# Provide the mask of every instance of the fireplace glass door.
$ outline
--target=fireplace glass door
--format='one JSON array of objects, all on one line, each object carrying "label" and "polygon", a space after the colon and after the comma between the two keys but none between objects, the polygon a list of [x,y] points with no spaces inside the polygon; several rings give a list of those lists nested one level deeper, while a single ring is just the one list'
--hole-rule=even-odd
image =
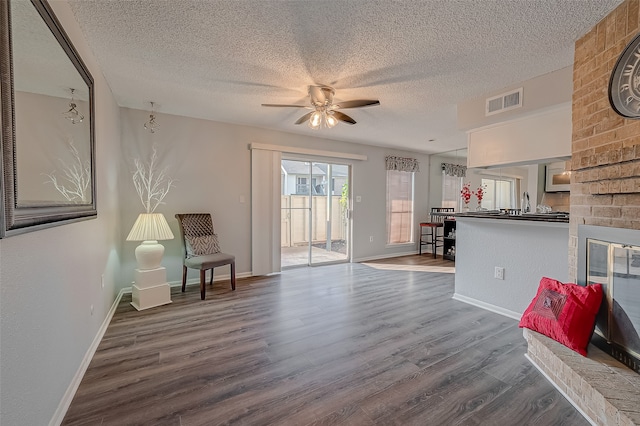
[{"label": "fireplace glass door", "polygon": [[638,335],[640,328],[640,247],[587,239],[587,284],[602,283],[605,299],[601,307],[596,323],[596,332],[605,339],[623,349],[635,357],[640,357],[640,339]]},{"label": "fireplace glass door", "polygon": [[610,304],[609,289],[609,281],[611,280],[609,250],[610,243],[589,239],[587,241],[587,284],[590,285],[598,283],[602,285],[603,291],[603,300],[596,322],[595,332],[609,341],[609,308]]},{"label": "fireplace glass door", "polygon": [[640,339],[638,335],[640,328],[640,247],[620,246],[613,244],[613,274],[612,297],[610,329],[611,340],[619,344],[636,357],[640,357]]}]

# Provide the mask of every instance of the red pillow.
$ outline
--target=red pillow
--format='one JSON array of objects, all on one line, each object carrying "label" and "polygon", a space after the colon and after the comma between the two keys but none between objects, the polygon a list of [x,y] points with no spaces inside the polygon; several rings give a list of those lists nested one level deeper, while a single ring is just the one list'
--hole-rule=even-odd
[{"label": "red pillow", "polygon": [[597,284],[581,286],[574,284],[565,284],[543,276],[536,295],[524,313],[518,327],[525,327],[545,335],[553,339],[584,356],[587,354],[587,347],[594,329],[595,321],[602,299],[602,286]]}]

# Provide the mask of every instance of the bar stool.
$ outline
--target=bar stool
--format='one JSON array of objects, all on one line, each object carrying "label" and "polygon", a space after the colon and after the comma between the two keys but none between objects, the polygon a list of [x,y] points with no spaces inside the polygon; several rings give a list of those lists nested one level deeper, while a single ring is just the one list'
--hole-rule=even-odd
[{"label": "bar stool", "polygon": [[420,228],[420,233],[419,254],[422,255],[422,245],[431,245],[434,259],[437,257],[437,247],[443,247],[444,243],[444,235],[438,235],[438,229],[444,227],[444,219],[450,216],[454,212],[454,208],[435,207],[431,209],[430,222],[422,222],[419,224]]}]

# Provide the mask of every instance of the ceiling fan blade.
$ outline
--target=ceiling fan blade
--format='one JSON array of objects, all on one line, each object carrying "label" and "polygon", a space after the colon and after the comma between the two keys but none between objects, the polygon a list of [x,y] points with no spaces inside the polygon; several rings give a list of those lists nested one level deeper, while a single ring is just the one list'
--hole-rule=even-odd
[{"label": "ceiling fan blade", "polygon": [[314,105],[324,105],[326,101],[326,99],[325,92],[323,91],[321,86],[309,86],[309,94],[311,99],[311,103]]},{"label": "ceiling fan blade", "polygon": [[355,120],[349,116],[339,111],[333,111],[333,116],[337,119],[341,121],[351,125],[356,124]]},{"label": "ceiling fan blade", "polygon": [[304,123],[304,122],[309,120],[311,116],[315,111],[312,111],[308,113],[299,118],[295,123],[297,125]]},{"label": "ceiling fan blade", "polygon": [[349,101],[339,102],[333,105],[336,110],[337,109],[355,108],[380,105],[379,100],[353,100]]},{"label": "ceiling fan blade", "polygon": [[286,104],[261,104],[262,106],[267,107],[286,107],[305,108],[310,108],[310,107],[306,105]]}]

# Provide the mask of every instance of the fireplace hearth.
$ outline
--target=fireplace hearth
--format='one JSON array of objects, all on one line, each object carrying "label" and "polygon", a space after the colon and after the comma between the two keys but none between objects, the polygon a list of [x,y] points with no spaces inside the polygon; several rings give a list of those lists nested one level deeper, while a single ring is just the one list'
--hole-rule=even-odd
[{"label": "fireplace hearth", "polygon": [[592,343],[640,375],[640,231],[626,229],[581,225],[578,229],[578,285],[588,285],[598,283],[602,284],[604,292],[603,302],[597,318]]},{"label": "fireplace hearth", "polygon": [[584,357],[552,339],[528,329],[522,329],[528,344],[528,350],[526,356],[533,364],[593,425],[612,426],[640,426],[640,411],[639,407],[640,391],[640,376],[593,345],[589,346],[588,357]]}]

